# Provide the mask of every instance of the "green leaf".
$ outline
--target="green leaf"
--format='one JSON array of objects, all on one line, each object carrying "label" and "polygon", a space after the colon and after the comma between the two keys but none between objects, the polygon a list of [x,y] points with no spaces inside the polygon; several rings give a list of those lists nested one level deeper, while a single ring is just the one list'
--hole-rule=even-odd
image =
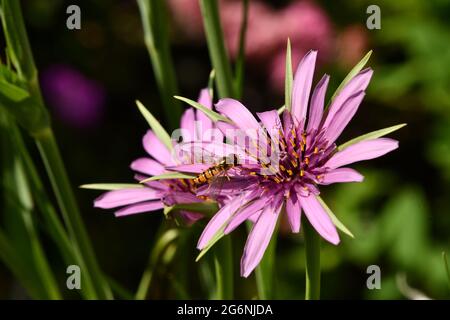
[{"label": "green leaf", "polygon": [[338,147],[339,152],[340,151],[353,144],[366,140],[370,140],[374,139],[379,138],[395,131],[398,130],[403,127],[407,125],[404,123],[378,130],[362,135],[351,140],[339,146]]},{"label": "green leaf", "polygon": [[353,68],[347,75],[338,87],[329,101],[333,101],[334,99],[351,79],[361,71],[368,61],[372,53],[371,49]]},{"label": "green leaf", "polygon": [[249,0],[242,0],[242,19],[241,21],[239,43],[238,56],[236,60],[235,75],[235,84],[236,98],[240,99],[242,95],[244,78],[245,60],[245,45],[246,35],[248,20],[248,16]]},{"label": "green leaf", "polygon": [[136,184],[116,183],[100,183],[96,184],[85,184],[78,187],[83,189],[100,190],[116,190],[134,188],[141,188],[145,187],[141,184]]},{"label": "green leaf", "polygon": [[171,173],[166,173],[159,175],[150,177],[141,181],[138,182],[140,183],[144,183],[150,181],[162,180],[167,179],[191,179],[195,177],[195,175],[190,175],[182,173],[176,172],[169,172]]},{"label": "green leaf", "polygon": [[4,95],[7,98],[15,102],[19,102],[29,97],[29,93],[25,90],[20,87],[13,84],[11,84],[2,79],[0,79],[0,93]]},{"label": "green leaf", "polygon": [[231,123],[233,122],[229,119],[210,109],[209,109],[202,105],[190,99],[178,96],[175,96],[175,98],[184,102],[201,111],[210,118],[213,122],[222,121]]},{"label": "green leaf", "polygon": [[139,109],[139,110],[146,120],[155,134],[161,142],[163,142],[166,147],[171,151],[173,148],[170,136],[156,119],[140,101],[136,100],[136,103]]},{"label": "green leaf", "polygon": [[287,42],[286,57],[286,61],[285,82],[285,104],[286,107],[290,112],[291,108],[292,89],[293,81],[292,61],[291,56],[291,46],[289,38]]},{"label": "green leaf", "polygon": [[286,106],[284,105],[278,109],[278,114],[281,115],[284,111],[285,109],[286,111]]},{"label": "green leaf", "polygon": [[328,214],[334,225],[340,230],[352,238],[354,238],[354,236],[350,230],[337,218],[331,210],[322,199],[320,196],[317,196],[317,198],[321,204]]}]

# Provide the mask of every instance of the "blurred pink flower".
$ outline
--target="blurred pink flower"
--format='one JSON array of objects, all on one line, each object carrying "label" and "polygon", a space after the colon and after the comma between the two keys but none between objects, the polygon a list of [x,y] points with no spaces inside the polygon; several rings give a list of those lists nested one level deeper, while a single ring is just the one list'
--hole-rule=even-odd
[{"label": "blurred pink flower", "polygon": [[55,112],[57,117],[66,123],[73,126],[82,128],[96,125],[102,116],[106,97],[103,87],[94,80],[88,78],[80,72],[70,66],[61,64],[51,66],[43,71],[41,77],[41,82],[44,95]]},{"label": "blurred pink flower", "polygon": [[339,35],[337,43],[338,60],[342,67],[346,68],[353,65],[358,62],[363,55],[368,51],[368,37],[367,33],[366,28],[361,25],[353,25],[348,27]]}]

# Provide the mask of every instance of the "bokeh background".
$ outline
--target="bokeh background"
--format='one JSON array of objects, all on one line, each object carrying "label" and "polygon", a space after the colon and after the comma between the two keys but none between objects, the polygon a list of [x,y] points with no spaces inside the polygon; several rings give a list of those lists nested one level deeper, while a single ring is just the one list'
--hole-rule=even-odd
[{"label": "bokeh background", "polygon": [[[244,103],[254,111],[268,110],[283,105],[284,56],[287,36],[292,40],[294,64],[310,49],[319,49],[319,65],[316,72],[316,82],[324,72],[331,75],[331,88],[336,88],[349,70],[370,48],[374,51],[369,64],[375,71],[365,101],[340,141],[377,129],[405,122],[409,125],[391,135],[400,141],[400,148],[391,154],[355,168],[367,177],[363,183],[328,187],[322,192],[328,204],[355,235],[355,240],[342,235],[342,244],[336,247],[324,243],[322,253],[322,298],[400,299],[417,297],[419,292],[431,298],[450,298],[449,289],[441,253],[450,250],[450,46],[450,0],[355,1],[273,1],[251,0],[247,43]],[[73,1],[54,0],[50,1],[23,0],[24,15],[45,98],[51,112],[56,133],[73,185],[98,182],[133,182],[133,174],[128,167],[132,160],[145,154],[140,140],[148,127],[135,107],[134,100],[140,99],[161,122],[165,121],[149,58],[144,43],[138,8],[134,0],[78,1],[82,15],[82,29],[73,31],[66,29],[66,9]],[[112,212],[92,208],[92,202],[99,192],[77,189],[76,194],[99,260],[105,272],[130,290],[135,290],[155,241],[155,234],[164,217],[157,213],[143,214],[117,219]],[[195,99],[200,89],[206,86],[211,66],[205,41],[197,0],[169,0],[172,51],[181,95]],[[155,282],[150,293],[150,298],[205,297],[205,289],[198,282],[202,267],[194,262],[196,240],[203,226],[199,224],[186,232],[185,241],[170,265],[157,265]],[[277,245],[276,274],[276,298],[301,299],[304,294],[304,249],[301,235],[291,235],[282,225]],[[220,2],[222,23],[230,56],[236,57],[241,5],[239,1],[225,0]],[[24,291],[4,266],[0,263],[0,298],[27,297]],[[65,266],[51,241],[45,241],[47,252],[61,283],[65,283]],[[366,29],[366,7],[376,3],[381,9],[381,30]],[[381,290],[368,290],[366,267],[377,264],[381,270]],[[253,276],[248,279],[237,278],[236,297],[251,298],[255,287]],[[236,274],[246,231],[241,227],[235,236]],[[189,275],[188,288],[180,288],[179,275]]]}]

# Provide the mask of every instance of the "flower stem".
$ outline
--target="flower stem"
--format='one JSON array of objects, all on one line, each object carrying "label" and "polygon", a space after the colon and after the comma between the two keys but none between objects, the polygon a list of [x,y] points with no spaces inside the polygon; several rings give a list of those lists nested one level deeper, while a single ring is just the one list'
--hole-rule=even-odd
[{"label": "flower stem", "polygon": [[321,275],[320,270],[320,237],[314,229],[306,219],[303,219],[303,226],[305,243],[306,257],[306,281],[305,300],[316,300],[320,299],[320,279]]},{"label": "flower stem", "polygon": [[109,299],[112,298],[112,293],[98,265],[79,211],[77,203],[62,160],[53,132],[51,128],[47,129],[34,136],[48,174],[60,208],[71,238],[75,242],[78,249],[83,266],[82,273],[90,276],[89,278],[93,280],[99,298]]},{"label": "flower stem", "polygon": [[164,0],[137,0],[141,16],[143,27],[145,44],[149,53],[160,94],[164,107],[165,116],[171,129],[176,129],[179,125],[179,121],[181,114],[181,103],[173,98],[174,95],[178,94],[178,90],[174,66],[170,53],[169,36],[167,28],[167,14]]},{"label": "flower stem", "polygon": [[201,7],[205,30],[209,52],[213,67],[216,73],[216,81],[219,97],[222,98],[228,97],[235,98],[236,94],[233,82],[231,68],[225,46],[220,20],[217,0],[200,0]]},{"label": "flower stem", "polygon": [[233,299],[234,295],[233,266],[233,259],[232,242],[230,237],[225,237],[216,244],[216,252],[215,250],[216,258],[214,262],[216,272],[217,290],[217,299],[223,299],[228,300]]}]

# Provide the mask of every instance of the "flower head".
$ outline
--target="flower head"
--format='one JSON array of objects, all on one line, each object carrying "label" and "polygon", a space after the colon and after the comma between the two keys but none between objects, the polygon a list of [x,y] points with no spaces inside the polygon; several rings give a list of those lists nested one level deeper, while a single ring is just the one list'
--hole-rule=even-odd
[{"label": "flower head", "polygon": [[[162,180],[148,181],[139,186],[110,191],[103,194],[94,201],[94,206],[105,209],[121,208],[115,212],[116,216],[124,216],[139,213],[153,211],[177,204],[195,203],[204,201],[204,197],[196,196],[196,189],[191,179],[166,179]],[[172,172],[167,169],[173,167],[198,172],[204,169],[204,165],[191,165],[188,157],[179,159],[158,137],[152,130],[148,130],[143,139],[143,146],[148,155],[133,161],[130,166],[136,173],[135,177],[139,182],[150,177]],[[201,112],[189,108],[183,114],[181,120],[181,130],[184,141],[209,140],[207,132],[214,127],[213,122]],[[198,99],[199,103],[208,108],[212,108],[212,100],[208,90],[203,88]],[[188,223],[194,222],[203,216],[198,213],[180,209],[180,214]]]},{"label": "flower head", "polygon": [[[299,64],[293,83],[291,111],[284,111],[281,118],[276,110],[258,113],[259,123],[241,103],[232,99],[223,99],[218,102],[216,109],[234,122],[235,126],[242,130],[254,129],[265,134],[267,140],[252,136],[241,147],[247,150],[251,144],[257,144],[259,149],[268,151],[266,156],[258,156],[257,164],[241,164],[241,176],[238,183],[234,182],[235,194],[209,222],[199,240],[198,245],[199,250],[205,248],[215,234],[224,228],[224,233],[228,234],[248,218],[255,222],[247,240],[241,262],[241,273],[245,278],[251,273],[261,260],[274,230],[283,205],[292,231],[297,234],[300,230],[301,213],[304,213],[309,222],[324,239],[335,245],[341,242],[336,228],[319,196],[321,185],[348,182],[361,182],[364,178],[359,172],[345,166],[355,162],[372,159],[383,155],[397,148],[399,142],[385,138],[376,138],[359,141],[342,149],[338,149],[335,142],[355,114],[363,99],[372,74],[370,68],[361,71],[349,81],[331,103],[329,109],[325,111],[325,96],[329,79],[325,74],[317,84],[310,96],[317,54],[317,51],[310,51]],[[278,155],[273,162],[273,153]]]}]

